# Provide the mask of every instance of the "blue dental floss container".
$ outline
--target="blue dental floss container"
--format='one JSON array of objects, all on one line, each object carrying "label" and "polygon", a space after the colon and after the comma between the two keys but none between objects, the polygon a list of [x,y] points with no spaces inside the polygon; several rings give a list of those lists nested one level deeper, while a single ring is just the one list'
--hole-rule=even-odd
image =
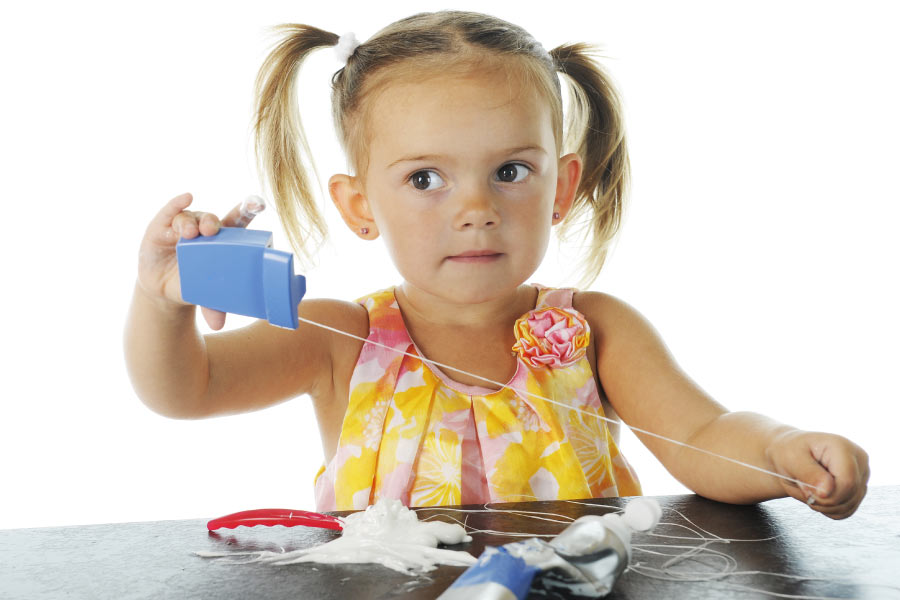
[{"label": "blue dental floss container", "polygon": [[216,235],[197,237],[189,240],[181,239],[176,246],[182,297],[185,302],[221,311],[263,319],[276,326],[292,329],[298,328],[297,307],[306,290],[305,277],[294,274],[292,253],[272,249],[272,232],[231,227],[222,227]]}]

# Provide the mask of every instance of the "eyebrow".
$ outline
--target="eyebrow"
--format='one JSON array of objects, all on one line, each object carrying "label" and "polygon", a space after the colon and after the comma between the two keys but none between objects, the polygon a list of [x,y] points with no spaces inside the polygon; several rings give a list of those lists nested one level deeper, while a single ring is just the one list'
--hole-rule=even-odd
[{"label": "eyebrow", "polygon": [[[405,157],[401,158],[389,164],[387,168],[391,168],[398,164],[406,162],[429,161],[441,158],[443,155],[435,154],[427,154]],[[506,155],[529,151],[534,151],[546,154],[548,153],[541,147],[536,145],[525,145],[502,150],[499,154]]]}]

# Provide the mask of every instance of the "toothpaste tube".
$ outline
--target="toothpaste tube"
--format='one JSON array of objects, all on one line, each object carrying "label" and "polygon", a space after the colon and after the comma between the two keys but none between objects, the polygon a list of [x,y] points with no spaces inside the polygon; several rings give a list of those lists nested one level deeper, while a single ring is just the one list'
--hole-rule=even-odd
[{"label": "toothpaste tube", "polygon": [[593,598],[605,596],[611,591],[618,577],[627,568],[631,558],[631,535],[633,531],[650,531],[658,522],[662,511],[655,500],[647,498],[636,498],[627,505],[623,514],[590,515],[579,518],[549,542],[534,538],[501,546],[486,548],[475,565],[471,566],[440,596],[438,600],[524,600],[531,590],[542,591],[551,595],[558,593],[566,597],[572,595]]}]

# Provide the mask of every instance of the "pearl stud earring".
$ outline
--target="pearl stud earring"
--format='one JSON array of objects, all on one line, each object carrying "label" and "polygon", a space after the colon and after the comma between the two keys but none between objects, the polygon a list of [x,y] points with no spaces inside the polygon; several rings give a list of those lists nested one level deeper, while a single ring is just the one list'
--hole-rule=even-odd
[{"label": "pearl stud earring", "polygon": [[553,215],[553,220],[559,220],[560,218],[560,213],[558,212],[554,212]]},{"label": "pearl stud earring", "polygon": [[360,233],[363,235],[367,235],[369,232],[369,228],[365,227],[363,227],[360,229]]}]

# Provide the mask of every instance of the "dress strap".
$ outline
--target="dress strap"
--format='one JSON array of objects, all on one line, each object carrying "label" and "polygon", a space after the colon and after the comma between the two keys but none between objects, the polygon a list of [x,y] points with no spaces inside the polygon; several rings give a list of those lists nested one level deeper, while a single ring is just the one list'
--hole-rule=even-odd
[{"label": "dress strap", "polygon": [[535,307],[538,310],[550,307],[563,308],[571,308],[573,302],[574,288],[550,288],[537,285],[539,291]]},{"label": "dress strap", "polygon": [[[413,345],[412,341],[405,326],[394,292],[394,288],[389,288],[361,298],[355,301],[367,310],[369,322],[369,334],[366,339],[389,347],[398,352],[408,352]],[[386,349],[373,345],[366,345],[363,350],[369,353],[385,353]]]}]

